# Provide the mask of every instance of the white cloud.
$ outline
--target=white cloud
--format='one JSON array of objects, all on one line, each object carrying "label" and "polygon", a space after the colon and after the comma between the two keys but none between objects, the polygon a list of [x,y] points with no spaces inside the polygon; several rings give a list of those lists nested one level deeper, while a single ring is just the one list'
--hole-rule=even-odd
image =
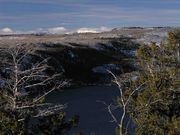
[{"label": "white cloud", "polygon": [[77,31],[77,33],[97,33],[96,29],[92,28],[79,28]]},{"label": "white cloud", "polygon": [[56,27],[52,28],[49,28],[47,31],[52,34],[63,34],[67,32],[66,28],[62,27]]},{"label": "white cloud", "polygon": [[106,27],[102,26],[99,28],[100,32],[107,31],[111,30],[111,28]]},{"label": "white cloud", "polygon": [[58,34],[68,34],[76,32],[79,33],[98,33],[111,30],[110,28],[102,26],[98,28],[86,28],[84,27],[83,29],[83,27],[76,30],[70,31],[72,30],[69,30],[64,27],[58,26],[60,27],[44,28],[38,28],[34,30],[23,31],[21,30],[12,30],[12,29],[7,27],[5,28],[0,29],[0,33],[1,35],[12,34],[25,34],[40,33]]},{"label": "white cloud", "polygon": [[106,31],[109,31],[111,29],[103,26],[99,27],[101,28],[81,28],[77,29],[77,31],[75,32],[80,33],[98,33]]},{"label": "white cloud", "polygon": [[15,32],[10,28],[7,27],[5,28],[0,29],[0,34],[11,34]]}]

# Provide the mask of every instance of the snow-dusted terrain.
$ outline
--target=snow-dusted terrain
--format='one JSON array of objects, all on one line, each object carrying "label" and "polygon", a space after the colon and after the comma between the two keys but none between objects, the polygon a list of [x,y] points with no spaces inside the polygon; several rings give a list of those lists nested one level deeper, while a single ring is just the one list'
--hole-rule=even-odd
[{"label": "snow-dusted terrain", "polygon": [[136,64],[132,63],[131,59],[135,57],[136,50],[140,44],[150,44],[152,41],[158,44],[161,42],[166,42],[167,36],[169,31],[176,29],[176,28],[165,27],[147,28],[140,28],[136,27],[132,28],[116,28],[106,32],[98,33],[75,33],[60,35],[51,35],[47,34],[39,35],[35,34],[27,35],[0,35],[0,47],[5,48],[9,46],[15,46],[20,44],[24,44],[28,47],[32,46],[41,52],[48,53],[44,56],[49,56],[53,58],[52,62],[56,68],[61,67],[65,71],[65,75],[69,78],[75,80],[85,80],[90,78],[94,80],[96,74],[106,75],[108,70],[115,72],[128,72],[134,70]]}]

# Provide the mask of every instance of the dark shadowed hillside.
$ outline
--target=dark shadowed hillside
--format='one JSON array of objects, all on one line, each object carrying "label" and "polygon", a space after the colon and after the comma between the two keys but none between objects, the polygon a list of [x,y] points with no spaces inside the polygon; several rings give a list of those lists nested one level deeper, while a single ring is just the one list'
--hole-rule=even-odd
[{"label": "dark shadowed hillside", "polygon": [[100,33],[85,33],[81,34],[75,33],[67,35],[8,35],[0,37],[0,46],[3,47],[14,46],[20,44],[24,44],[28,47],[33,46],[37,49],[37,53],[39,53],[44,57],[50,57],[51,59],[49,62],[58,72],[63,71],[66,78],[72,80],[72,83],[86,83],[91,84],[97,82],[102,83],[108,81],[107,70],[109,70],[117,74],[120,74],[126,72],[130,72],[136,69],[135,56],[135,52],[139,45],[143,43],[149,44],[151,40],[159,44],[162,39],[164,42],[167,36],[167,32],[172,30],[175,28],[168,28],[170,27],[162,28],[140,28],[117,28],[112,30],[112,31]]}]

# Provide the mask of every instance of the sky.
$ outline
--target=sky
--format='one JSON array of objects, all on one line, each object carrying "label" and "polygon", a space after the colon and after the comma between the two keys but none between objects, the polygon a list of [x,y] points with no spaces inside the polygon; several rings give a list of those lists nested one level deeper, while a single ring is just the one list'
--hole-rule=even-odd
[{"label": "sky", "polygon": [[42,32],[59,33],[78,32],[99,32],[109,30],[113,28],[120,27],[139,26],[143,27],[162,26],[180,26],[180,0],[0,0],[0,33],[19,33]]}]

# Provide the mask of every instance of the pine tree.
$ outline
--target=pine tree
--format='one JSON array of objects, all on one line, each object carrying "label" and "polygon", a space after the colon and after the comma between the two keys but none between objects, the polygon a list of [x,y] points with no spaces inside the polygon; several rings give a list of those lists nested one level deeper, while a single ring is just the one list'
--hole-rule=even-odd
[{"label": "pine tree", "polygon": [[[179,52],[180,36],[180,31],[169,32],[168,42],[167,44],[163,43],[159,46],[155,43],[150,43],[152,44],[149,46],[142,45],[137,52],[137,56],[140,62],[140,64],[143,70],[140,74],[140,78],[138,81],[134,82],[130,89],[133,90],[135,86],[145,83],[145,87],[133,95],[131,101],[127,110],[130,114],[134,122],[137,126],[136,130],[136,134],[141,135],[175,135],[180,134],[180,88],[179,86],[180,84]],[[128,89],[126,93],[130,92]]]},{"label": "pine tree", "polygon": [[[118,81],[117,77],[114,76],[114,80],[120,90],[120,94],[118,100],[118,108],[123,108],[123,114],[126,113],[125,117],[128,117],[128,113],[136,126],[136,135],[180,135],[180,80],[179,55],[180,33],[180,29],[175,31],[169,32],[168,37],[167,43],[162,42],[158,46],[154,41],[149,45],[142,45],[137,51],[137,55],[138,61],[141,67],[138,75],[135,80],[130,78],[123,81]],[[128,134],[128,127],[127,122],[123,121],[116,124],[121,128],[118,128],[117,132],[122,135],[123,134]],[[124,120],[124,116],[122,115],[120,120]],[[110,114],[113,116],[111,111],[110,109]]]}]

